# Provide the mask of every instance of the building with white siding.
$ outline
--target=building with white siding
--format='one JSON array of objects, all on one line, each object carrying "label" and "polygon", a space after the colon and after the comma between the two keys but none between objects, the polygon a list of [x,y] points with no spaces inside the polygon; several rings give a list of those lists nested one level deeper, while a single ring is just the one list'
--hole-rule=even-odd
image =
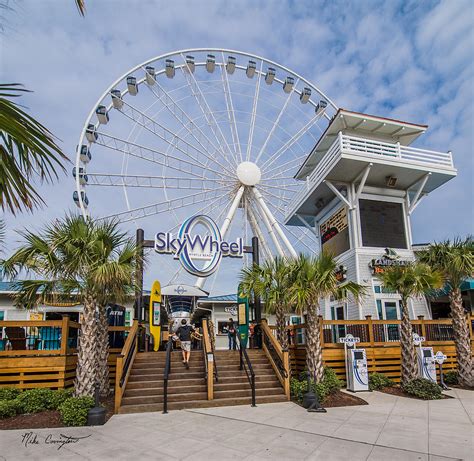
[{"label": "building with white siding", "polygon": [[[380,284],[376,274],[388,265],[400,264],[414,259],[410,219],[417,206],[428,194],[456,176],[451,153],[409,147],[426,130],[427,126],[363,114],[340,109],[334,117],[296,174],[296,178],[302,181],[301,189],[287,208],[285,224],[307,227],[318,236],[320,249],[334,253],[340,265],[339,277],[367,286],[367,295],[358,303],[351,298],[345,302],[327,299],[323,303],[323,316],[329,319],[362,319],[369,314],[375,319],[400,319],[399,294],[388,293]],[[429,306],[424,297],[411,302],[410,315],[413,319],[420,315],[432,318]]]}]

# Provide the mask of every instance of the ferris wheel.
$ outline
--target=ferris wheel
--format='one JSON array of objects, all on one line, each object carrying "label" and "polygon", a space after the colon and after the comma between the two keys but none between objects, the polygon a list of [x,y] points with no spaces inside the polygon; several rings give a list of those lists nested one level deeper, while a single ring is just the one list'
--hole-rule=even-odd
[{"label": "ferris wheel", "polygon": [[337,106],[317,87],[301,76],[281,65],[259,56],[232,50],[218,49],[189,49],[169,53],[149,60],[132,68],[110,85],[93,107],[81,131],[73,174],[75,181],[74,201],[85,217],[91,216],[97,219],[111,218],[143,228],[153,235],[158,227],[174,233],[188,216],[202,214],[209,216],[219,225],[222,238],[233,235],[258,236],[263,259],[275,256],[295,256],[299,252],[315,251],[317,240],[310,228],[284,226],[285,211],[302,184],[293,177],[337,110]]}]

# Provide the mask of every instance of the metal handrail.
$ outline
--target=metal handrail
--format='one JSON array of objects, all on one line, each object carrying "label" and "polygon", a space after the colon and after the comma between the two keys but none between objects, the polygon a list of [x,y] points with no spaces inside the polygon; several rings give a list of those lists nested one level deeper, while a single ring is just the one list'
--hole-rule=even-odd
[{"label": "metal handrail", "polygon": [[168,397],[168,381],[169,375],[171,371],[171,354],[173,347],[173,342],[170,336],[167,344],[166,351],[166,358],[164,371],[163,396],[163,412],[164,414],[168,413],[167,409]]},{"label": "metal handrail", "polygon": [[279,355],[266,331],[263,331],[264,338],[263,340],[266,347],[273,361],[278,369],[280,376],[284,379],[288,378],[288,371],[285,369],[283,361],[280,355]]},{"label": "metal handrail", "polygon": [[251,387],[252,397],[251,406],[254,407],[256,406],[256,402],[255,379],[255,374],[250,360],[247,353],[246,349],[242,345],[241,339],[239,334],[237,332],[236,336],[237,340],[237,345],[239,349],[240,359],[240,370],[244,369],[245,371]]}]

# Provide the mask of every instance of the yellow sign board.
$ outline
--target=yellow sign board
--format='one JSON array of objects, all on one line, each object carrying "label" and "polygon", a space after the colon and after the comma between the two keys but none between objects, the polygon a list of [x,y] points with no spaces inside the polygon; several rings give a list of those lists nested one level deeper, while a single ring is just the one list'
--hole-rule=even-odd
[{"label": "yellow sign board", "polygon": [[159,281],[154,281],[152,286],[150,298],[149,315],[150,321],[150,333],[154,340],[153,350],[156,351],[159,349],[161,337],[161,303],[162,299],[161,294],[161,286]]}]

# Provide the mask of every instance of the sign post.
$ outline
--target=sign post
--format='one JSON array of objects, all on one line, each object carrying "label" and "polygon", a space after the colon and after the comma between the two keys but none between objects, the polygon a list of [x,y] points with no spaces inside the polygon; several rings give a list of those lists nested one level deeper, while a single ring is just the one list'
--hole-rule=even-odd
[{"label": "sign post", "polygon": [[246,349],[248,341],[249,325],[249,307],[248,298],[244,296],[241,289],[241,285],[239,283],[238,290],[238,320],[240,340],[242,347]]},{"label": "sign post", "polygon": [[449,390],[451,389],[445,385],[444,379],[442,365],[447,358],[448,357],[441,352],[443,351],[439,351],[435,354],[434,358],[436,362],[439,366],[440,376],[440,383],[443,390]]},{"label": "sign post", "polygon": [[157,352],[160,346],[161,336],[161,286],[159,281],[154,281],[152,287],[150,297],[149,312],[150,324],[150,333],[153,338],[153,350]]}]

